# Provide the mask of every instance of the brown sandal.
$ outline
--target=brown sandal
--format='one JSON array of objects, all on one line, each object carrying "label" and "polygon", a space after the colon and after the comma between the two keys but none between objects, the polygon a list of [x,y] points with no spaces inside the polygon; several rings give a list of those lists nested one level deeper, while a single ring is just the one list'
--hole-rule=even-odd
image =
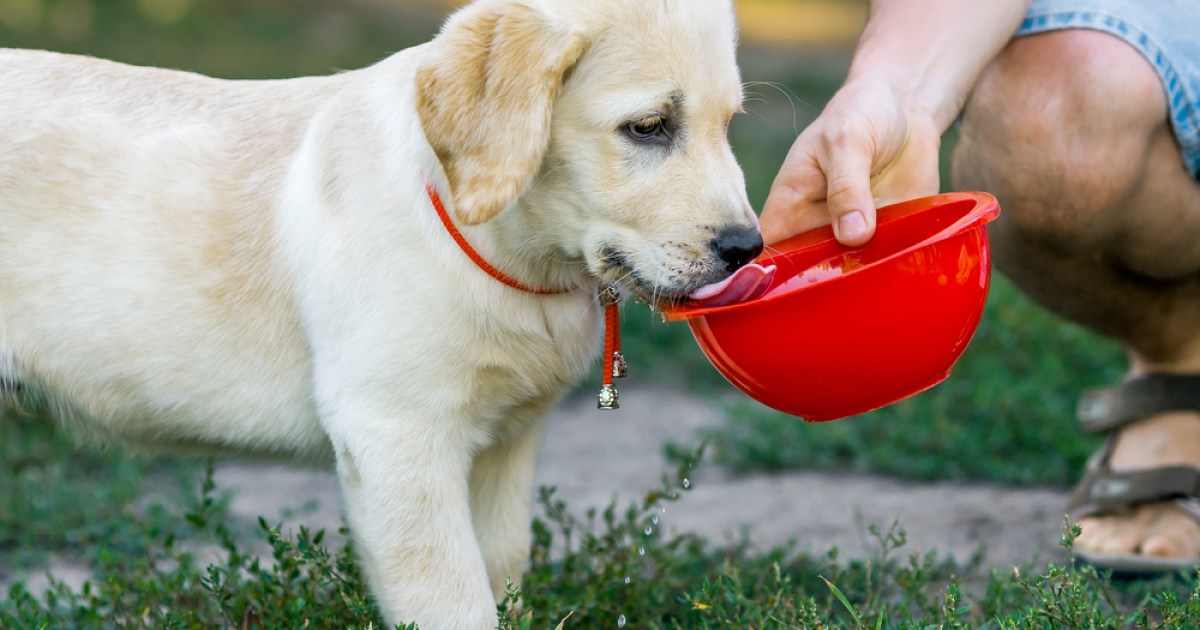
[{"label": "brown sandal", "polygon": [[[1200,411],[1200,375],[1149,374],[1133,378],[1113,387],[1086,392],[1079,403],[1078,416],[1084,429],[1090,432],[1109,432],[1110,436],[1103,447],[1089,459],[1084,476],[1073,492],[1068,509],[1072,523],[1085,517],[1120,513],[1140,504],[1174,500],[1177,507],[1200,522],[1200,466],[1170,466],[1119,472],[1111,469],[1109,461],[1116,439],[1116,430],[1152,416],[1170,411]],[[1146,576],[1194,569],[1200,565],[1200,558],[1169,558],[1132,554],[1109,554],[1075,549],[1078,558],[1102,569],[1126,576]]]}]

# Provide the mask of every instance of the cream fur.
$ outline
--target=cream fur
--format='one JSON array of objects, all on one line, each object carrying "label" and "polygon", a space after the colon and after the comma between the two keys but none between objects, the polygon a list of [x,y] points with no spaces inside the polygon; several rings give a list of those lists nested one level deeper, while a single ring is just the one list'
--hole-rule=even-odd
[{"label": "cream fur", "polygon": [[[741,103],[730,0],[481,0],[457,12],[437,38],[364,69],[323,78],[237,82],[47,52],[0,50],[0,364],[0,378],[43,392],[70,432],[134,445],[335,464],[366,575],[389,623],[416,620],[425,629],[494,627],[506,577],[517,581],[528,554],[531,480],[546,411],[595,362],[602,333],[596,290],[600,280],[620,280],[632,292],[650,300],[673,299],[729,274],[710,244],[720,230],[756,227],[724,128]],[[533,296],[502,285],[476,268],[445,233],[423,189],[427,182],[438,188],[470,242],[498,268],[532,286],[571,288],[563,295]],[[625,124],[665,110],[682,126],[671,148],[641,146],[624,133]]]}]

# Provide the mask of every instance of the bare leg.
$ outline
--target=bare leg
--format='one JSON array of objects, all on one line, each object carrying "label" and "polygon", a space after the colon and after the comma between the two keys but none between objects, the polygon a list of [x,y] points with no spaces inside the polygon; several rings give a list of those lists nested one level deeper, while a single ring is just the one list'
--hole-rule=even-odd
[{"label": "bare leg", "polygon": [[[1168,125],[1165,93],[1150,64],[1135,50],[1115,37],[1092,31],[1062,31],[1015,40],[985,73],[963,113],[961,140],[954,157],[955,187],[996,192],[1004,211],[991,233],[997,266],[1030,296],[1057,313],[1122,342],[1129,351],[1132,372],[1200,372],[1200,186],[1185,169]],[[1185,557],[1200,555],[1200,526],[1168,504],[1150,504],[1124,515],[1085,519],[1078,546],[1099,551]],[[1200,464],[1200,413],[1180,412],[1159,415],[1121,431],[1111,462],[1117,470],[1177,464]]]}]

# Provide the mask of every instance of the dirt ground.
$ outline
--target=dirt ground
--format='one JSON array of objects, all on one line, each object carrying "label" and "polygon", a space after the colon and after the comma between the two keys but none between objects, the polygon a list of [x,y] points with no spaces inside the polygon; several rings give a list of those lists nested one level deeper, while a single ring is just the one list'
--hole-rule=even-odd
[{"label": "dirt ground", "polygon": [[[744,533],[755,547],[764,548],[795,541],[799,549],[820,554],[836,546],[843,557],[861,557],[879,549],[867,534],[868,525],[890,526],[896,519],[908,534],[908,553],[933,549],[965,561],[983,547],[985,565],[1006,568],[1034,560],[1062,563],[1067,557],[1056,544],[1061,534],[1065,492],[958,484],[922,484],[872,476],[801,472],[734,476],[711,464],[702,464],[690,478],[692,490],[668,508],[662,522],[667,531],[693,531],[714,542],[733,542]],[[615,496],[623,507],[645,495],[672,467],[661,455],[666,442],[697,444],[696,430],[720,422],[720,410],[712,402],[680,391],[627,385],[622,388],[622,408],[615,412],[597,412],[592,397],[576,396],[555,407],[541,453],[536,485],[557,485],[559,495],[574,511],[606,506]],[[231,508],[238,517],[276,516],[291,508],[315,502],[316,511],[288,520],[294,525],[304,524],[336,530],[340,523],[335,477],[328,473],[230,463],[218,468],[217,486],[238,491]]]},{"label": "dirt ground", "polygon": [[[1065,491],[980,485],[915,483],[875,476],[805,472],[733,475],[710,463],[702,463],[689,478],[691,488],[660,517],[664,533],[693,532],[716,544],[748,540],[753,548],[766,549],[793,541],[799,551],[823,554],[836,546],[841,558],[863,558],[880,549],[867,532],[871,524],[886,529],[896,521],[908,536],[902,555],[931,551],[965,562],[982,551],[983,567],[1004,569],[1028,564],[1065,563],[1066,555],[1056,544],[1061,534]],[[663,444],[698,445],[697,430],[722,422],[718,403],[679,390],[635,384],[621,387],[622,408],[615,412],[599,412],[592,396],[579,395],[563,401],[552,411],[535,481],[536,486],[557,486],[557,495],[579,514],[589,507],[606,507],[615,497],[622,508],[637,501],[675,467],[663,457]],[[217,489],[232,491],[231,515],[253,523],[260,515],[294,529],[302,525],[335,533],[342,524],[336,479],[331,472],[232,462],[220,463],[216,472]],[[90,576],[87,568],[71,562],[58,562],[2,582],[21,580],[36,591],[48,585],[47,572],[77,588]]]}]

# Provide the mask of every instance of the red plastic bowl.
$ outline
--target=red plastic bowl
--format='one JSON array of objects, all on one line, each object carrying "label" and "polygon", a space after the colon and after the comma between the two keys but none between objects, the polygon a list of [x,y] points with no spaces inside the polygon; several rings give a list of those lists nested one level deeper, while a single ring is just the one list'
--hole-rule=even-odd
[{"label": "red plastic bowl", "polygon": [[807,232],[773,246],[757,262],[779,267],[769,289],[761,298],[717,308],[676,307],[665,310],[667,321],[687,320],[703,352],[721,374],[749,396],[774,409],[818,423],[867,412],[924,391],[943,381],[978,327],[990,281],[990,253],[984,225],[1000,214],[996,199],[986,193],[947,193],[880,208],[876,235],[865,245],[856,249],[839,245],[828,227]]}]

